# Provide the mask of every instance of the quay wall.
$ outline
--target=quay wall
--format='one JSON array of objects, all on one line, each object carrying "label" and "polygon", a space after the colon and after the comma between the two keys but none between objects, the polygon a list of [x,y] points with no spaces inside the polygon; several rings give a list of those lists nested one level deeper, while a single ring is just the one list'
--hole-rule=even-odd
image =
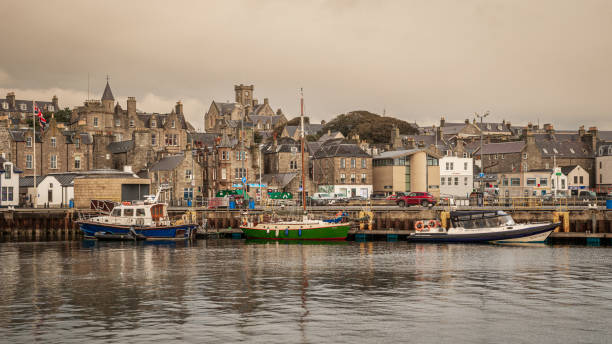
[{"label": "quay wall", "polygon": [[[78,215],[74,209],[0,209],[0,241],[26,241],[71,240],[80,239],[81,235],[76,222]],[[574,232],[578,237],[591,233],[603,234],[612,233],[612,211],[600,209],[578,209],[562,211],[539,209],[506,210],[518,222],[535,222],[558,221],[563,224],[555,232],[566,233],[566,237],[571,237]],[[372,210],[373,215],[372,228],[364,228],[373,234],[377,231],[412,231],[416,221],[423,220],[436,219],[440,217],[441,209],[427,209],[414,207],[407,209],[376,209]],[[197,208],[190,209],[196,211],[199,224],[207,223],[206,230],[211,231],[226,230],[230,228],[238,230],[241,219],[241,210],[216,210]],[[319,218],[333,218],[339,209],[328,208],[324,209],[310,209],[310,213]],[[249,211],[250,222],[260,222],[265,216],[261,210]],[[168,211],[171,217],[179,217],[189,208],[172,208]],[[350,219],[358,219],[360,215],[360,209],[344,210]]]}]

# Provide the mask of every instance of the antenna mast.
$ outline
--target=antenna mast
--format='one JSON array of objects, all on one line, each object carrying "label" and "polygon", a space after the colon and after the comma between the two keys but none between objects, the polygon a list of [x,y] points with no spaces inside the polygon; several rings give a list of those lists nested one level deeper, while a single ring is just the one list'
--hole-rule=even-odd
[{"label": "antenna mast", "polygon": [[302,198],[303,210],[306,211],[306,206],[305,185],[304,162],[304,142],[305,138],[304,131],[304,107],[303,90],[304,89],[300,88],[300,105],[301,109],[300,113],[301,135],[301,160],[302,158],[301,166],[301,170]]}]

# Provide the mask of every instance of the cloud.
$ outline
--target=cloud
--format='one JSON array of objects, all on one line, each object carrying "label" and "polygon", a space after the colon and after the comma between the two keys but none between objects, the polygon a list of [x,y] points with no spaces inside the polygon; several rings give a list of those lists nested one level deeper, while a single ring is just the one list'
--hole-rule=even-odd
[{"label": "cloud", "polygon": [[10,82],[11,82],[11,78],[9,74],[5,71],[2,69],[0,69],[0,84],[6,84]]}]

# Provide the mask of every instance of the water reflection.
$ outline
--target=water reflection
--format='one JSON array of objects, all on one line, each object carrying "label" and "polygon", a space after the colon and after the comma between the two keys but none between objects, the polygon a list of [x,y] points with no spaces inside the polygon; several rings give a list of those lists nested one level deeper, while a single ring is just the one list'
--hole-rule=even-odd
[{"label": "water reflection", "polygon": [[344,242],[338,243],[223,240],[201,240],[192,244],[185,242],[147,244],[127,242],[0,244],[0,267],[0,333],[7,342],[29,342],[36,340],[47,342],[148,342],[156,340],[184,342],[339,342],[404,341],[417,337],[419,342],[461,341],[489,342],[491,338],[511,338],[518,342],[601,341],[609,335],[607,317],[611,314],[612,250],[605,248],[558,246],[488,245],[448,245],[375,242]]}]

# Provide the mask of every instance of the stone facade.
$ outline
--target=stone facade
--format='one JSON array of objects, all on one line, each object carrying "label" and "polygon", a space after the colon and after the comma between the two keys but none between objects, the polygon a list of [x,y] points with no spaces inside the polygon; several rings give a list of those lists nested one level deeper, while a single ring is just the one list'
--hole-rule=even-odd
[{"label": "stone facade", "polygon": [[9,92],[4,99],[0,99],[0,122],[3,126],[16,129],[20,128],[27,127],[27,120],[32,118],[33,114],[33,101],[36,105],[41,111],[47,114],[52,114],[59,110],[60,110],[57,96],[52,97],[51,101],[31,100],[24,100],[16,99],[16,96],[14,92]]},{"label": "stone facade", "polygon": [[187,205],[189,200],[194,201],[200,201],[204,195],[203,184],[203,168],[197,152],[193,150],[188,150],[181,154],[164,157],[150,167],[148,172],[144,172],[140,175],[151,179],[152,192],[156,192],[160,185],[164,185],[168,188],[162,192],[160,196],[162,202],[166,202],[173,205]]}]

